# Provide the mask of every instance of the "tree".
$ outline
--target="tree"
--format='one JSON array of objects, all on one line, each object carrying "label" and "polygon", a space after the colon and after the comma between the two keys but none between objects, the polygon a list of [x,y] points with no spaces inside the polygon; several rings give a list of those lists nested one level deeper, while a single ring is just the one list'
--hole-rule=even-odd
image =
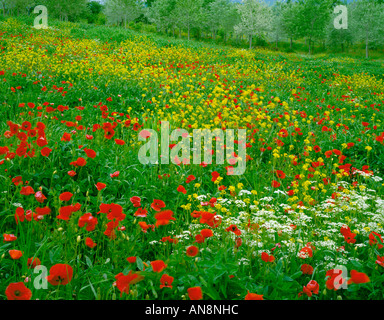
[{"label": "tree", "polygon": [[221,26],[221,19],[225,13],[226,10],[228,5],[228,1],[226,0],[216,0],[214,1],[209,3],[203,12],[204,13],[204,17],[205,23],[209,30],[212,34],[212,38],[216,40],[216,35],[218,30]]},{"label": "tree", "polygon": [[202,13],[202,8],[203,0],[178,0],[174,12],[178,23],[181,28],[187,29],[188,33],[188,40],[190,40],[190,34],[191,28],[196,27],[201,23]]},{"label": "tree", "polygon": [[126,28],[128,24],[138,18],[142,14],[143,10],[143,2],[136,0],[107,0],[105,6],[104,12],[107,18],[108,23],[114,24],[118,24],[122,22],[124,23],[124,27]]},{"label": "tree", "polygon": [[284,32],[290,39],[290,49],[294,48],[293,47],[293,38],[295,38],[298,32],[298,25],[297,20],[299,9],[299,5],[295,2],[289,1],[283,5],[282,12],[282,18],[281,16],[282,21],[282,25]]},{"label": "tree", "polygon": [[249,38],[250,50],[252,47],[252,40],[253,36],[260,36],[258,37],[266,36],[271,29],[272,16],[270,7],[263,1],[259,0],[243,0],[243,2],[238,5],[238,10],[240,17],[240,23],[234,27],[236,33],[244,34]]},{"label": "tree", "polygon": [[86,17],[87,17],[88,23],[96,23],[98,19],[99,16],[104,8],[103,5],[96,1],[89,1],[87,4],[88,13]]},{"label": "tree", "polygon": [[176,20],[173,18],[177,0],[156,0],[147,10],[146,14],[150,22],[155,23],[159,31],[163,29],[174,28],[176,24]]},{"label": "tree", "polygon": [[356,41],[364,41],[366,49],[366,58],[369,58],[369,49],[372,44],[379,44],[383,43],[384,31],[383,20],[384,22],[384,11],[383,4],[377,1],[369,0],[360,0],[360,1],[351,3],[349,6],[350,18],[350,23],[349,23],[353,36]]},{"label": "tree", "polygon": [[312,52],[312,41],[316,39],[325,39],[325,34],[326,26],[329,20],[331,12],[332,6],[332,0],[324,0],[320,1],[316,0],[299,0],[299,6],[296,15],[297,27],[298,35],[307,38],[309,50],[309,54],[313,53]]},{"label": "tree", "polygon": [[87,9],[86,5],[88,0],[68,0],[64,1],[50,0],[42,0],[41,3],[47,7],[49,16],[58,17],[62,21],[76,21]]},{"label": "tree", "polygon": [[339,44],[341,47],[341,51],[343,52],[346,44],[348,44],[352,43],[353,39],[351,31],[351,28],[336,28],[335,25],[335,20],[339,15],[339,13],[333,13],[327,27],[326,34],[326,42],[329,47],[333,47],[334,48],[338,46]]},{"label": "tree", "polygon": [[271,33],[270,31],[271,36],[275,42],[276,44],[276,51],[278,48],[278,43],[282,36],[284,36],[284,32],[283,15],[284,3],[280,1],[276,1],[272,8],[272,13],[273,17],[271,25]]},{"label": "tree", "polygon": [[224,32],[224,40],[226,40],[228,34],[229,34],[234,31],[234,27],[240,22],[240,18],[236,5],[232,2],[228,2],[228,5],[222,15],[221,18],[220,22]]}]

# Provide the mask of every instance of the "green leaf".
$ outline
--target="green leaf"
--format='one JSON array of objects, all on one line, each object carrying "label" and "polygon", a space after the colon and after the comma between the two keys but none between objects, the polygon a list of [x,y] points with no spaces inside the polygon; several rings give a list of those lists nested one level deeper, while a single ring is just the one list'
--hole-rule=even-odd
[{"label": "green leaf", "polygon": [[93,268],[93,266],[92,262],[88,256],[85,256],[87,266],[90,268]]},{"label": "green leaf", "polygon": [[136,257],[136,261],[138,269],[141,271],[143,271],[144,266],[143,263],[143,262],[140,257]]}]

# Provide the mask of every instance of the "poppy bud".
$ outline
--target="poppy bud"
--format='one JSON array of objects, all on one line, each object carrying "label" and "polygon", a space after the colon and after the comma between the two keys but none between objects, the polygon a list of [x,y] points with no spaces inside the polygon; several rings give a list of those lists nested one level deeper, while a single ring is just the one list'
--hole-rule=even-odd
[{"label": "poppy bud", "polygon": [[57,171],[56,169],[53,173],[53,175],[57,173]]},{"label": "poppy bud", "polygon": [[327,295],[327,290],[325,288],[323,291],[323,295]]},{"label": "poppy bud", "polygon": [[337,296],[337,300],[342,300],[342,298],[339,294],[339,296]]},{"label": "poppy bud", "polygon": [[97,295],[96,300],[101,300],[101,291],[99,286],[97,289]]},{"label": "poppy bud", "polygon": [[86,197],[90,196],[89,195],[89,189],[86,193]]},{"label": "poppy bud", "polygon": [[112,298],[112,300],[116,300],[116,293],[113,293]]},{"label": "poppy bud", "polygon": [[148,294],[145,296],[145,300],[149,300],[150,298]]},{"label": "poppy bud", "polygon": [[5,253],[1,256],[2,260],[5,256]]},{"label": "poppy bud", "polygon": [[57,229],[59,232],[63,231],[63,229],[64,228],[60,227]]},{"label": "poppy bud", "polygon": [[81,238],[80,234],[77,238],[77,242],[80,243],[81,242]]}]

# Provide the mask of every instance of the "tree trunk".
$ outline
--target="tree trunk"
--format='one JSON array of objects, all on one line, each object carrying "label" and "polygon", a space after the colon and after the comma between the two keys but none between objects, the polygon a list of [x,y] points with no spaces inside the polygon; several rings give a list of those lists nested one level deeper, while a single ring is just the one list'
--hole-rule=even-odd
[{"label": "tree trunk", "polygon": [[249,41],[250,45],[249,49],[252,49],[252,35],[249,36]]},{"label": "tree trunk", "polygon": [[310,56],[311,54],[311,39],[308,39],[309,53]]},{"label": "tree trunk", "polygon": [[188,42],[190,39],[190,26],[188,26]]},{"label": "tree trunk", "polygon": [[293,47],[293,39],[294,38],[290,37],[290,49],[294,48]]}]

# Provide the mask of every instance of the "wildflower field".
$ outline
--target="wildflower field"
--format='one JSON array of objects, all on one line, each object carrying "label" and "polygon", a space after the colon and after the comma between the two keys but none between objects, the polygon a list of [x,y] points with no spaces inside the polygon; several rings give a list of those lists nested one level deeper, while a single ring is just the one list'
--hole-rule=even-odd
[{"label": "wildflower field", "polygon": [[[384,101],[383,60],[352,59],[341,55],[304,55],[230,48],[138,34],[132,31],[59,22],[45,30],[37,30],[10,17],[0,23],[0,209],[0,299],[182,300],[241,300],[245,299],[284,300],[328,300],[344,299],[378,300],[384,298],[384,191],[383,186],[384,144],[383,107]],[[169,121],[172,130],[179,128],[192,133],[194,129],[246,129],[246,172],[241,175],[230,175],[232,164],[215,165],[216,153],[214,142],[212,163],[190,164],[180,155],[175,164],[140,164],[138,154],[145,141],[139,138],[144,129],[159,131],[163,121]],[[171,140],[169,150],[178,143]]]}]

